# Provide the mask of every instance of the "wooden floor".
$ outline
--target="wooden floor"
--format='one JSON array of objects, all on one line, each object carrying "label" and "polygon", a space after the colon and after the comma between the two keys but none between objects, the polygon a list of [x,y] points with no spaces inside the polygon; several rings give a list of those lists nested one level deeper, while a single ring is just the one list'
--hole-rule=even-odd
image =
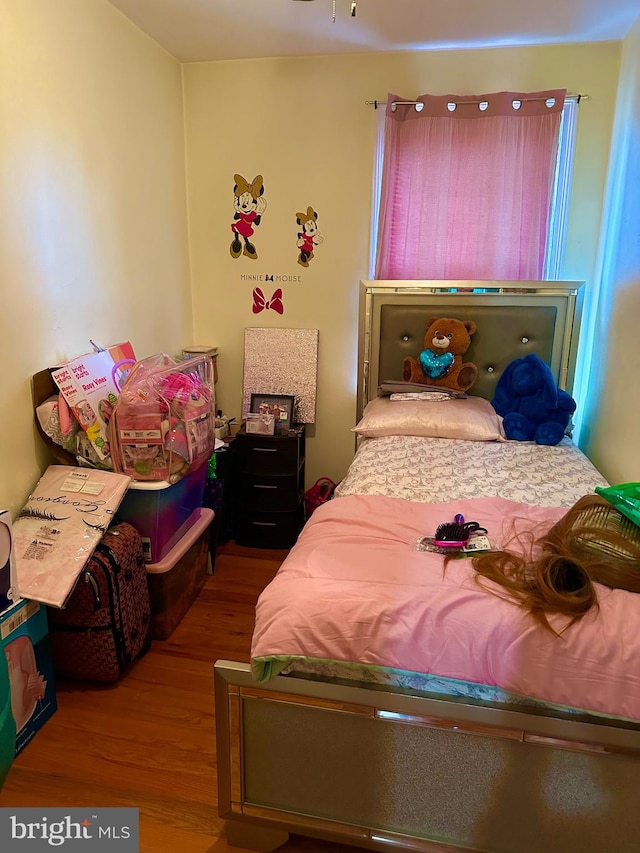
[{"label": "wooden floor", "polygon": [[[107,687],[67,682],[58,684],[58,710],[16,759],[0,796],[0,806],[98,807],[125,806],[140,808],[140,853],[223,853],[240,849],[226,845],[224,823],[218,818],[213,703],[213,663],[218,659],[248,661],[255,603],[259,593],[274,575],[287,552],[242,548],[229,541],[219,550],[214,572],[194,605],[167,641],[155,641],[149,653],[137,662],[119,683]],[[293,836],[280,850],[284,853],[345,853],[353,848]]]}]

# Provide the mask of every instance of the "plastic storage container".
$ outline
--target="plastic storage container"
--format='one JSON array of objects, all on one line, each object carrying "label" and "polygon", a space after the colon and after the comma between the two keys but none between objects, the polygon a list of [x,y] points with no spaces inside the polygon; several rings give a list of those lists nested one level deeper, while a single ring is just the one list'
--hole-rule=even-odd
[{"label": "plastic storage container", "polygon": [[145,561],[149,563],[154,563],[164,559],[167,554],[186,532],[198,517],[193,513],[202,506],[207,469],[206,462],[172,485],[166,481],[132,482],[115,515],[115,521],[126,521],[136,528],[142,537]]},{"label": "plastic storage container", "polygon": [[155,640],[167,639],[186,614],[206,581],[209,555],[209,538],[214,512],[207,508],[201,508],[194,511],[189,528],[180,539],[161,561],[148,564],[147,568],[151,606],[151,638]]}]

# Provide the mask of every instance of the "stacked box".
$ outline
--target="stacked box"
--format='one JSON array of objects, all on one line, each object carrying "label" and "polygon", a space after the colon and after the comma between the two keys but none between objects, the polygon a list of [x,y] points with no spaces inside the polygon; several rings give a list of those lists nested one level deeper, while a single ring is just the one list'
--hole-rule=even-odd
[{"label": "stacked box", "polygon": [[11,707],[16,729],[15,755],[19,753],[32,739],[36,733],[53,714],[57,707],[53,667],[49,641],[46,607],[36,601],[20,600],[0,615],[0,635],[8,666],[11,694]]},{"label": "stacked box", "polygon": [[[11,706],[11,690],[6,657],[3,653],[0,657],[0,790],[15,757],[16,729]],[[15,563],[11,527],[11,514],[7,511],[1,511],[0,516],[0,615],[13,605],[13,601],[16,594],[17,584],[15,573]]]},{"label": "stacked box", "polygon": [[0,791],[12,765],[15,754],[16,734],[16,729],[11,707],[11,696],[7,662],[5,654],[0,654]]},{"label": "stacked box", "polygon": [[190,608],[205,583],[208,568],[209,554],[209,538],[214,512],[207,508],[201,508],[194,511],[190,526],[181,538],[160,562],[147,564],[148,577],[151,606],[151,638],[155,640],[167,639],[172,633]]},{"label": "stacked box", "polygon": [[207,468],[207,464],[202,464],[175,483],[171,484],[165,481],[136,481],[131,483],[115,515],[115,521],[127,521],[139,532],[142,537],[145,561],[149,563],[154,563],[164,559],[197,518],[194,511],[202,506]]}]

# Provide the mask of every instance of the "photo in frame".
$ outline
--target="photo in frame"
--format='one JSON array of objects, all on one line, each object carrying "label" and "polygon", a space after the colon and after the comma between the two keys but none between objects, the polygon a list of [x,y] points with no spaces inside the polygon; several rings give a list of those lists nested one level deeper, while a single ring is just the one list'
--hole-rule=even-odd
[{"label": "photo in frame", "polygon": [[295,395],[266,394],[252,393],[250,401],[250,412],[265,415],[273,415],[274,419],[275,433],[281,433],[286,432],[292,427],[295,399]]},{"label": "photo in frame", "polygon": [[250,413],[246,414],[245,423],[245,433],[267,435],[274,435],[275,431],[275,420],[273,414]]}]

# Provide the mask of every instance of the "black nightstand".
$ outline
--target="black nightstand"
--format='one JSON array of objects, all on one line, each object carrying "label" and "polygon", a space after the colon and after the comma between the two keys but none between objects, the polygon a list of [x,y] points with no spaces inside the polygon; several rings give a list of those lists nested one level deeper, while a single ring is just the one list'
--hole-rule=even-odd
[{"label": "black nightstand", "polygon": [[304,522],[304,425],[300,423],[283,435],[258,435],[246,432],[243,426],[236,436],[236,493],[235,538],[238,545],[247,545],[252,548],[290,548],[295,542]]},{"label": "black nightstand", "polygon": [[244,427],[236,434],[236,493],[235,539],[238,545],[265,548],[289,548],[294,544],[304,521],[303,495],[304,490],[305,438],[305,425],[295,425],[288,433],[272,435],[247,434]]}]

